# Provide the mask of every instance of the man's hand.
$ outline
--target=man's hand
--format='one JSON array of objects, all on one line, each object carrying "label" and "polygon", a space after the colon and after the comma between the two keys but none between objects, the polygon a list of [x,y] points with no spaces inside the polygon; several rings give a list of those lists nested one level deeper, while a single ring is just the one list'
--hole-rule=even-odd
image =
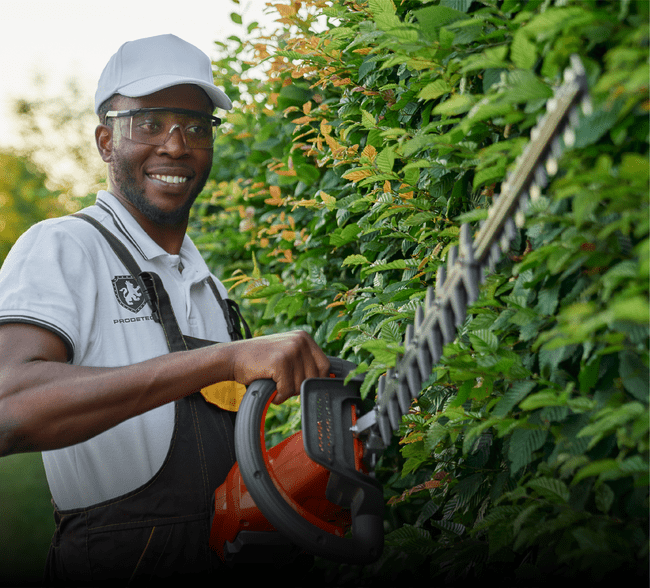
[{"label": "man's hand", "polygon": [[327,357],[310,336],[305,331],[292,331],[275,335],[265,336],[238,342],[233,349],[231,368],[234,380],[246,385],[260,379],[273,379],[277,386],[277,394],[273,400],[274,404],[280,404],[290,397],[299,394],[301,385],[304,379],[329,376],[330,364]]}]

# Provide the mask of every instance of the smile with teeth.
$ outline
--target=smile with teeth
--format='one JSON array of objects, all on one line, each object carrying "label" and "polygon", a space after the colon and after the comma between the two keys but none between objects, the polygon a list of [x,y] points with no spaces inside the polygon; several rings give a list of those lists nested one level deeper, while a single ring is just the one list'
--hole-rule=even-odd
[{"label": "smile with teeth", "polygon": [[175,184],[185,183],[189,179],[184,176],[172,176],[168,175],[150,174],[150,177],[157,180],[162,181],[166,183]]}]

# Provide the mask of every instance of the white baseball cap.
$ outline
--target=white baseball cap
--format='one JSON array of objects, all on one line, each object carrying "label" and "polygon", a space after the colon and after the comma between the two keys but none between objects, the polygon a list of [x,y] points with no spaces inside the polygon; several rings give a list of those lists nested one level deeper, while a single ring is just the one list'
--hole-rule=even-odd
[{"label": "white baseball cap", "polygon": [[132,41],[124,43],[110,59],[100,77],[95,97],[95,110],[96,114],[102,103],[116,93],[129,97],[139,97],[151,94],[163,89],[182,84],[193,84],[202,88],[208,95],[214,106],[227,110],[232,109],[232,102],[224,92],[215,86],[210,58],[198,48],[174,35],[166,34]]}]

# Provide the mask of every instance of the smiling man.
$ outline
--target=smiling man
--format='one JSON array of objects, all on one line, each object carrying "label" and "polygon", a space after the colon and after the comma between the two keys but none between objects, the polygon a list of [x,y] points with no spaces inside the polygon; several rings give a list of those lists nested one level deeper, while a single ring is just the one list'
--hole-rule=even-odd
[{"label": "smiling man", "polygon": [[111,59],[101,75],[96,96],[96,145],[108,168],[109,189],[98,194],[96,204],[75,215],[38,223],[18,240],[0,271],[0,455],[41,450],[55,509],[56,528],[45,574],[49,583],[67,585],[120,585],[179,576],[214,577],[218,561],[208,548],[213,492],[222,482],[234,462],[232,414],[206,401],[199,391],[225,381],[246,385],[266,377],[277,383],[276,404],[297,393],[304,378],[326,376],[330,362],[308,334],[300,331],[242,340],[237,309],[186,234],[189,212],[211,171],[214,135],[220,120],[212,114],[216,108],[229,109],[232,102],[214,85],[210,59],[195,47],[171,34],[125,43]]}]

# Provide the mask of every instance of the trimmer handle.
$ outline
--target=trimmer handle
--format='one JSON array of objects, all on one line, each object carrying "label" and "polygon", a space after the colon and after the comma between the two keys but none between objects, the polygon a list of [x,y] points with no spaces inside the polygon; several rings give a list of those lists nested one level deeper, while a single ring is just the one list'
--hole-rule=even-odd
[{"label": "trimmer handle", "polygon": [[352,537],[342,537],[339,530],[326,521],[322,521],[295,502],[291,496],[291,489],[282,487],[282,480],[276,479],[266,457],[264,421],[268,406],[277,392],[273,380],[258,380],[249,385],[239,408],[235,430],[235,448],[242,479],[260,511],[277,530],[305,551],[338,562],[356,564],[367,564],[377,560],[383,550],[383,490],[377,481],[358,470],[359,461],[354,438],[350,430],[356,408],[360,403],[359,387],[354,384],[344,385],[344,377],[354,365],[336,358],[331,358],[333,378],[304,380],[301,390],[303,429],[302,433],[306,452],[312,460],[326,467],[331,472],[327,488],[327,499],[351,511]]}]

